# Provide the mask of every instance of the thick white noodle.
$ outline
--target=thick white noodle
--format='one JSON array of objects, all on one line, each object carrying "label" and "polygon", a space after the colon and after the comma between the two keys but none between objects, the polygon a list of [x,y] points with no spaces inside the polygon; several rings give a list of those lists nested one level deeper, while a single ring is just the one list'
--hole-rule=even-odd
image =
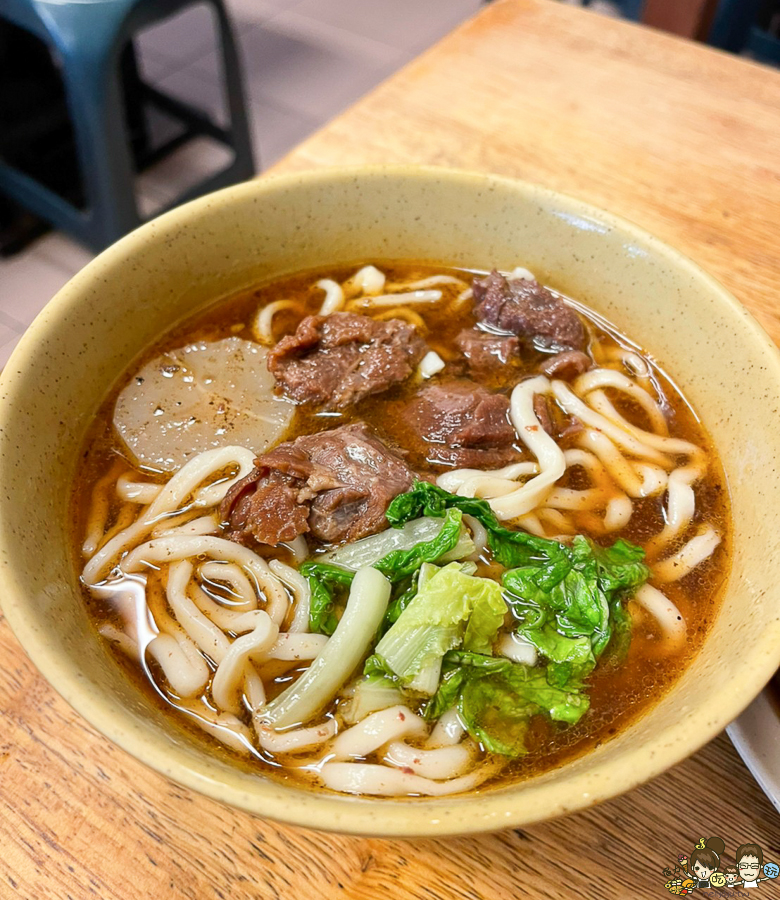
[{"label": "thick white noodle", "polygon": [[331,701],[340,687],[345,683],[367,651],[385,614],[390,595],[390,582],[374,567],[365,567],[357,572],[353,580],[345,610],[334,633],[322,651],[303,674],[264,710],[265,719],[278,728],[307,722]]},{"label": "thick white noodle", "polygon": [[643,408],[649,419],[655,432],[662,435],[668,435],[668,424],[661,408],[649,393],[625,375],[612,369],[596,368],[582,374],[575,380],[573,387],[576,394],[583,398],[592,391],[609,387],[620,391],[628,396]]},{"label": "thick white noodle", "polygon": [[656,588],[646,583],[635,594],[633,600],[656,620],[663,634],[665,642],[668,646],[668,652],[677,652],[685,642],[687,635],[687,629],[685,620],[676,606],[669,598]]},{"label": "thick white noodle", "polygon": [[619,450],[611,439],[602,432],[588,428],[578,437],[578,444],[595,455],[611,477],[629,497],[636,498],[646,497],[661,492],[666,485],[668,476],[663,468],[629,461]]},{"label": "thick white noodle", "polygon": [[241,720],[231,713],[217,713],[201,702],[195,701],[183,701],[176,705],[190,716],[192,721],[206,732],[232,750],[244,754],[256,752],[253,746],[251,731]]},{"label": "thick white noodle", "polygon": [[541,472],[513,492],[489,501],[497,517],[501,520],[513,519],[531,511],[541,504],[555,482],[564,474],[566,466],[563,451],[545,431],[534,412],[533,403],[535,393],[546,394],[550,389],[550,382],[545,376],[538,376],[522,382],[513,389],[510,401],[510,418],[519,438],[536,458]]},{"label": "thick white noodle", "polygon": [[217,663],[221,663],[230,649],[230,642],[221,629],[214,624],[193,602],[185,593],[192,575],[193,565],[187,560],[174,563],[169,567],[166,592],[169,605],[180,626],[202,652]]},{"label": "thick white noodle", "polygon": [[228,585],[231,596],[230,605],[230,611],[248,611],[257,609],[257,595],[251,582],[240,566],[234,563],[221,562],[213,560],[201,563],[198,569],[198,573],[201,578],[216,585]]},{"label": "thick white noodle", "polygon": [[452,309],[458,309],[460,308],[473,297],[473,288],[467,288],[457,295],[452,305]]},{"label": "thick white noodle", "polygon": [[279,634],[277,640],[268,650],[265,658],[288,661],[311,660],[317,657],[322,651],[329,640],[326,635],[318,634],[294,633],[287,632]]},{"label": "thick white noodle", "polygon": [[326,296],[319,311],[319,315],[324,316],[329,315],[342,309],[345,301],[344,293],[340,285],[331,279],[321,279],[316,284],[317,287],[325,291]]},{"label": "thick white noodle", "polygon": [[311,597],[311,591],[307,579],[296,570],[278,560],[272,560],[269,564],[269,568],[277,578],[287,585],[294,598],[294,612],[292,621],[289,626],[288,631],[301,633],[308,632],[309,628]]},{"label": "thick white noodle", "polygon": [[258,721],[256,728],[258,742],[263,749],[273,753],[289,753],[323,744],[335,735],[337,728],[336,719],[327,719],[318,725],[281,732],[276,732],[273,728]]},{"label": "thick white noodle", "polygon": [[466,285],[465,281],[456,277],[442,274],[430,276],[414,282],[404,283],[391,283],[386,286],[387,293],[391,293],[395,290],[401,290],[407,292],[412,291],[416,291],[433,287],[443,284],[455,284]]},{"label": "thick white noodle", "polygon": [[497,647],[497,652],[501,655],[523,665],[531,666],[535,666],[538,660],[538,654],[536,649],[531,643],[515,633],[507,633],[502,636],[499,641]]},{"label": "thick white noodle", "polygon": [[666,469],[673,466],[664,454],[648,445],[624,428],[610,421],[574,394],[564,382],[557,380],[552,382],[552,389],[557,401],[564,411],[576,417],[584,424],[604,433],[632,456],[652,462]]},{"label": "thick white noodle", "polygon": [[323,785],[333,790],[345,793],[364,794],[377,796],[422,795],[439,796],[471,790],[498,771],[497,767],[485,765],[464,776],[442,782],[435,781],[386,766],[363,763],[329,762],[322,766],[318,774]]},{"label": "thick white noodle", "polygon": [[207,683],[211,672],[204,658],[196,646],[184,633],[172,634],[162,633],[153,638],[147,646],[147,650],[160,666],[168,683],[179,696],[185,698],[201,694]]},{"label": "thick white noodle", "polygon": [[137,543],[147,535],[162,516],[180,509],[201,483],[229,466],[238,466],[237,475],[194,494],[192,506],[216,505],[222,500],[231,486],[254,469],[254,453],[242,447],[227,447],[203,452],[188,462],[171,478],[137,520],[106,543],[85,565],[82,576],[87,585],[97,584],[120,555],[132,545]]},{"label": "thick white noodle", "polygon": [[251,327],[253,335],[257,341],[267,346],[273,345],[274,341],[273,334],[273,319],[277,312],[285,309],[298,308],[299,304],[295,301],[287,299],[283,299],[274,301],[260,308],[253,321]]},{"label": "thick white noodle", "polygon": [[468,468],[454,470],[441,474],[437,480],[438,486],[450,492],[464,496],[486,498],[498,497],[517,489],[516,480],[522,477],[535,475],[540,471],[537,463],[526,461],[509,465],[502,468],[493,470],[483,470]]},{"label": "thick white noodle", "polygon": [[372,265],[367,265],[360,269],[352,278],[348,280],[347,285],[351,284],[359,290],[366,294],[378,294],[385,288],[386,277],[379,269]]},{"label": "thick white noodle", "polygon": [[608,532],[619,530],[627,525],[633,513],[633,505],[630,499],[625,495],[619,495],[614,497],[608,502],[603,521],[605,529]]},{"label": "thick white noodle", "polygon": [[692,483],[703,474],[696,466],[689,466],[684,468],[677,469],[669,475],[667,487],[667,504],[665,512],[665,525],[661,532],[651,538],[646,547],[647,553],[651,558],[655,556],[685,532],[692,520],[695,513],[696,501]]},{"label": "thick white noodle", "polygon": [[431,749],[420,749],[410,746],[402,741],[392,741],[388,746],[383,758],[386,763],[414,774],[427,778],[439,780],[455,778],[465,773],[473,764],[477,749],[470,739],[454,746]]},{"label": "thick white noodle", "polygon": [[426,748],[431,749],[452,746],[459,743],[465,734],[465,728],[455,707],[452,707],[440,716],[425,744]]},{"label": "thick white noodle", "polygon": [[438,290],[419,290],[406,292],[363,297],[354,302],[363,308],[372,308],[392,306],[403,304],[430,304],[438,302],[442,297],[442,292]]},{"label": "thick white noodle", "polygon": [[155,500],[162,489],[162,485],[149,482],[135,482],[131,473],[126,472],[117,479],[116,486],[116,492],[119,498],[124,501],[137,503],[141,505],[147,505]]},{"label": "thick white noodle", "polygon": [[151,540],[134,548],[122,561],[121,570],[127,573],[143,571],[150,564],[170,563],[179,560],[203,555],[237,564],[254,576],[260,590],[266,595],[265,611],[278,626],[283,622],[289,607],[289,598],[283,585],[270,570],[266,561],[247,548],[226,539],[210,536],[193,536],[175,535]]},{"label": "thick white noodle", "polygon": [[112,623],[106,622],[99,626],[99,631],[105,638],[118,646],[125,655],[136,662],[140,662],[140,656],[137,641],[127,633],[119,629]]},{"label": "thick white noodle", "polygon": [[428,726],[422,718],[402,704],[369,714],[362,721],[342,732],[331,745],[330,750],[333,759],[342,759],[366,757],[385,744],[407,736],[427,736]]},{"label": "thick white noodle", "polygon": [[186,535],[206,535],[215,534],[220,531],[220,527],[213,515],[200,517],[186,521],[172,527],[168,527],[165,519],[156,527],[150,532],[153,538],[177,534]]},{"label": "thick white noodle", "polygon": [[278,627],[266,613],[258,612],[255,629],[251,632],[235,639],[219,665],[213,679],[211,692],[215,704],[221,710],[236,713],[241,711],[239,692],[243,685],[246,667],[254,660],[260,660],[275,642],[278,636]]},{"label": "thick white noodle", "polygon": [[702,562],[710,557],[721,541],[721,537],[709,523],[703,527],[697,535],[692,538],[675,554],[653,565],[653,579],[662,583],[668,583],[680,580]]},{"label": "thick white noodle", "polygon": [[305,539],[303,535],[298,535],[293,541],[281,543],[280,546],[284,547],[291,552],[296,562],[300,563],[306,560],[309,555],[309,550]]},{"label": "thick white noodle", "polygon": [[419,364],[418,368],[418,372],[421,378],[428,379],[445,368],[445,363],[436,351],[429,351],[423,358]]},{"label": "thick white noodle", "polygon": [[513,269],[513,270],[506,275],[509,280],[529,280],[534,281],[536,280],[536,276],[526,268],[518,266]]},{"label": "thick white noodle", "polygon": [[253,630],[257,623],[258,613],[262,611],[254,608],[243,612],[235,605],[226,607],[212,599],[196,582],[190,585],[191,595],[194,603],[201,612],[222,631],[227,631],[239,635]]}]

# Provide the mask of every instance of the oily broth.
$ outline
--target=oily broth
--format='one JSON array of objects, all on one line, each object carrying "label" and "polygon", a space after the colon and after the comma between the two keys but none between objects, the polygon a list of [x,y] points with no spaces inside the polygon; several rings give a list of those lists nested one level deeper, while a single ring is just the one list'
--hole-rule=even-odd
[{"label": "oily broth", "polygon": [[[659,653],[660,635],[652,617],[643,614],[635,623],[628,657],[618,666],[607,651],[588,681],[591,709],[577,725],[563,727],[537,716],[529,730],[529,754],[509,764],[498,778],[486,785],[528,777],[562,764],[603,743],[660,699],[698,651],[717,611],[720,590],[726,579],[729,555],[728,500],[724,476],[712,443],[690,406],[661,368],[645,355],[672,434],[704,448],[710,464],[706,476],[697,483],[697,511],[691,526],[670,548],[673,553],[700,521],[712,522],[725,537],[713,556],[677,583],[665,584],[664,590],[687,621],[688,638],[683,654],[670,658]],[[343,283],[359,266],[354,265],[325,271],[306,272],[249,290],[220,302],[190,320],[177,325],[128,369],[132,372],[162,352],[198,340],[217,340],[231,336],[254,340],[251,323],[259,307],[273,300],[290,298],[300,302],[302,310],[280,310],[274,318],[274,338],[293,332],[303,315],[318,313],[324,293],[314,283],[324,276]],[[112,431],[112,412],[121,383],[105,401],[87,438],[82,465],[76,479],[73,504],[74,559],[78,560],[95,489],[108,489],[123,470],[139,474]],[[404,449],[403,407],[420,386],[411,379],[342,412],[321,413],[298,406],[283,440],[364,420],[389,446]],[[470,300],[456,313],[444,310],[463,288],[443,283],[441,303],[424,311],[415,307],[425,321],[424,339],[449,364],[443,375],[451,374],[456,365],[455,335],[474,324]],[[311,773],[282,767],[295,759],[258,750],[250,758],[231,751],[202,731],[186,713],[175,716],[178,725],[247,771],[256,771],[260,759],[267,775],[304,784],[313,781]],[[634,512],[626,527],[601,540],[610,543],[621,537],[640,545],[664,526],[662,496],[634,500]],[[181,702],[165,684],[153,659],[140,666],[109,641],[122,669],[162,708],[181,707]],[[587,322],[591,336],[590,348],[598,361],[615,350],[636,348],[580,304],[573,304]],[[490,389],[508,394],[524,372],[532,371],[548,354],[524,351],[521,365],[510,365],[480,382]],[[470,280],[474,273],[425,264],[381,264],[389,281],[409,282],[445,272]],[[96,625],[122,626],[122,617],[109,600],[97,598],[84,587],[84,600]],[[608,388],[606,392],[620,413],[640,427],[647,427],[647,415],[638,405]],[[269,686],[269,701],[304,669],[291,669],[288,664],[278,664],[278,673]],[[108,526],[121,527],[130,505],[108,496]],[[558,486],[582,489],[588,480],[576,466],[570,468]],[[424,474],[437,475],[448,468],[407,454],[407,461]],[[567,513],[580,532],[588,535],[592,513]],[[260,555],[293,564],[292,556],[284,549],[260,548]],[[144,480],[163,483],[168,476],[141,467]],[[491,567],[485,559],[478,574],[488,574]]]}]

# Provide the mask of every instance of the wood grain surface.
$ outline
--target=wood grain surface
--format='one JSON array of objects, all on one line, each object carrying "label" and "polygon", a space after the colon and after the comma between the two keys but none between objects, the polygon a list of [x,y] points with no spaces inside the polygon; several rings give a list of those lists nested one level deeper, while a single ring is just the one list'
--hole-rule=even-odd
[{"label": "wood grain surface", "polygon": [[[643,787],[594,809],[529,828],[473,838],[404,841],[349,838],[291,829],[232,810],[183,789],[144,768],[78,718],[33,669],[0,616],[0,898],[11,900],[119,900],[359,898],[610,898],[667,896],[662,871],[701,838],[719,834],[726,842],[729,862],[739,842],[758,841],[768,860],[780,861],[780,820],[723,734],[687,761]],[[448,165],[522,177],[571,194],[633,220],[693,257],[737,295],[776,339],[780,340],[778,225],[780,218],[780,73],[658,33],[544,0],[500,0],[302,145],[276,168],[278,172],[345,163],[410,162]],[[780,887],[766,882],[757,896],[778,896]]]}]

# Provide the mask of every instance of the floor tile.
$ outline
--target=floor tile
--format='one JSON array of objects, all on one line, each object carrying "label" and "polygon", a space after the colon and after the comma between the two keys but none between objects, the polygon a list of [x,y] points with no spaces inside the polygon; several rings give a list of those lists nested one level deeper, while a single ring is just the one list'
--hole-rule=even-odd
[{"label": "floor tile", "polygon": [[185,64],[199,55],[213,50],[216,43],[214,20],[211,7],[201,4],[196,4],[185,9],[179,13],[138,33],[135,38],[143,59],[148,50],[157,61],[166,60],[174,64]]},{"label": "floor tile", "polygon": [[75,274],[94,258],[94,253],[63,233],[55,231],[48,234],[37,241],[34,246],[35,251],[46,259]]},{"label": "floor tile", "polygon": [[195,138],[140,175],[137,181],[136,195],[141,201],[143,215],[157,214],[160,206],[173,201],[189,188],[203,181],[210,175],[226,167],[233,157],[231,150],[209,138]]},{"label": "floor tile", "polygon": [[[348,34],[334,36],[334,29],[326,27],[317,31],[316,23],[295,18],[295,13],[284,13],[264,24],[241,35],[245,77],[253,98],[261,97],[281,108],[288,108],[323,123],[377,84],[405,61],[399,51],[374,43],[369,49],[365,43]],[[216,55],[210,54],[192,66],[207,76],[214,77],[216,66]]]},{"label": "floor tile", "polygon": [[0,322],[5,322],[13,328],[26,328],[45,305],[72,276],[74,272],[49,260],[33,248],[11,258],[0,260]]},{"label": "floor tile", "polygon": [[312,118],[288,109],[277,108],[259,98],[255,100],[250,99],[250,111],[256,168],[258,172],[272,165],[316,130],[322,123]]},{"label": "floor tile", "polygon": [[393,0],[392,4],[385,0],[303,0],[294,7],[295,14],[335,26],[358,36],[382,42],[408,52],[418,52],[436,41],[476,12],[482,5],[480,0]]},{"label": "floor tile", "polygon": [[301,0],[226,0],[226,4],[234,29],[239,32],[244,28],[256,25],[282,12],[288,11],[296,6]]},{"label": "floor tile", "polygon": [[190,65],[160,80],[159,86],[162,91],[178,99],[191,104],[212,116],[217,123],[223,125],[227,124],[227,112],[220,70],[215,61],[211,72],[206,75],[201,67]]}]

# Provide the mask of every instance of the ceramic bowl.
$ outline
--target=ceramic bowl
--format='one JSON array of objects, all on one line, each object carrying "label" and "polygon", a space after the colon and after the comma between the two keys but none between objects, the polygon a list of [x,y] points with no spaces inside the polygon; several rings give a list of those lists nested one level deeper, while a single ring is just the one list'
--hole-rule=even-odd
[{"label": "ceramic bowl", "polygon": [[[395,167],[323,171],[246,183],[187,204],[140,228],[100,255],[62,289],[30,327],[3,373],[0,412],[0,567],[3,611],[20,642],[51,685],[89,722],[132,755],[181,784],[252,813],[313,828],[371,835],[445,835],[517,826],[582,808],[627,790],[685,758],[723,729],[758,693],[780,662],[780,541],[780,479],[776,476],[780,451],[780,358],[769,338],[733,297],[689,260],[636,227],[565,196],[512,180],[445,170]],[[174,323],[216,299],[252,284],[303,269],[370,259],[423,259],[474,268],[527,266],[546,282],[593,307],[660,362],[689,398],[716,442],[727,476],[733,512],[733,561],[722,607],[699,654],[672,689],[646,714],[612,740],[572,762],[529,781],[473,795],[439,799],[378,800],[315,792],[277,783],[211,755],[205,743],[184,734],[122,671],[91,625],[80,594],[69,528],[70,491],[84,434],[105,395],[136,356]]]}]

